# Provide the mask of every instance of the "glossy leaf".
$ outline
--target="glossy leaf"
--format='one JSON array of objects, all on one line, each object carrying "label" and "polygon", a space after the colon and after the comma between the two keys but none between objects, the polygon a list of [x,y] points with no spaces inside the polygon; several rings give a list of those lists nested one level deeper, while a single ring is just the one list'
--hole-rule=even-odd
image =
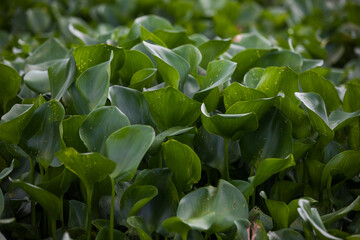
[{"label": "glossy leaf", "polygon": [[177,216],[185,223],[193,229],[204,230],[208,230],[218,232],[224,231],[232,226],[234,221],[240,218],[248,218],[248,210],[246,201],[241,192],[236,188],[224,180],[220,180],[217,189],[211,186],[198,189],[188,194],[183,198],[181,200],[177,212]]},{"label": "glossy leaf", "polygon": [[[13,171],[14,167],[14,164],[15,160],[14,158],[11,162],[10,166],[5,168],[0,171],[0,181],[6,177]],[[1,216],[1,212],[0,214]]]},{"label": "glossy leaf", "polygon": [[[254,166],[256,166],[263,160],[267,158],[285,158],[292,153],[293,149],[292,137],[291,133],[292,129],[292,123],[278,110],[270,111],[263,116],[259,123],[259,128],[255,131],[250,133],[246,133],[240,140],[240,146],[242,154],[244,161],[250,163]],[[258,144],[253,144],[256,142]]]},{"label": "glossy leaf", "polygon": [[87,188],[91,189],[95,183],[103,180],[110,174],[115,170],[116,164],[111,160],[106,158],[98,153],[87,153],[83,154],[79,153],[73,148],[66,148],[56,153],[56,155],[65,166],[69,170],[77,175],[83,182]]},{"label": "glossy leaf", "polygon": [[50,92],[50,87],[49,76],[47,71],[37,70],[32,70],[25,74],[24,79],[25,84],[32,90],[38,93],[46,93]]},{"label": "glossy leaf", "polygon": [[49,215],[50,218],[55,218],[55,220],[60,212],[60,208],[61,204],[59,198],[57,197],[53,194],[43,189],[36,186],[17,179],[10,179],[15,186],[19,187],[25,191],[27,193],[46,210]]},{"label": "glossy leaf", "polygon": [[26,127],[30,121],[33,114],[37,108],[45,102],[44,98],[40,96],[36,99],[35,99],[33,104],[17,104],[13,105],[13,106],[9,112],[1,117],[0,126],[0,140],[6,142],[16,144],[20,141],[21,135],[23,131]]},{"label": "glossy leaf", "polygon": [[173,49],[174,52],[179,55],[183,57],[190,65],[190,73],[195,74],[197,74],[198,71],[197,68],[199,65],[202,59],[202,56],[200,50],[194,46],[189,44],[184,44],[186,45],[177,46],[179,47]]},{"label": "glossy leaf", "polygon": [[277,201],[269,199],[265,199],[265,202],[268,209],[274,221],[276,230],[277,229],[280,229],[287,228],[289,224],[289,208],[285,203],[281,201]]},{"label": "glossy leaf", "polygon": [[304,240],[304,237],[298,232],[292,229],[286,228],[287,229],[282,229],[277,231],[271,232],[268,233],[269,240],[279,240],[283,239],[296,240]]},{"label": "glossy leaf", "polygon": [[62,128],[63,130],[62,134],[62,138],[66,146],[67,147],[71,147],[75,149],[79,152],[87,152],[87,148],[81,139],[79,133],[79,129],[85,120],[86,120],[87,116],[83,115],[74,115],[71,117],[63,120],[62,123]]},{"label": "glossy leaf", "polygon": [[176,188],[171,179],[171,173],[169,169],[147,169],[141,171],[136,177],[135,182],[128,188],[134,188],[139,186],[150,185],[155,186],[158,190],[158,194],[139,211],[138,216],[141,216],[145,221],[150,233],[156,231],[154,232],[160,233],[166,236],[169,234],[162,228],[161,224],[164,220],[175,215],[179,200],[178,195]]},{"label": "glossy leaf", "polygon": [[251,88],[256,88],[258,84],[260,81],[265,69],[257,67],[250,69],[245,75],[244,77],[244,81],[245,85]]},{"label": "glossy leaf", "polygon": [[112,133],[121,128],[130,125],[128,118],[115,106],[103,106],[105,107],[100,107],[92,111],[87,117],[79,129],[79,133],[80,137],[89,150],[93,152],[98,152],[104,155],[105,153],[105,141]]},{"label": "glossy leaf", "polygon": [[284,67],[288,67],[292,69],[294,71],[298,73],[301,71],[303,60],[300,54],[299,53],[287,50],[282,50],[278,51],[270,52],[259,60],[259,66],[264,68],[266,67],[273,66]]},{"label": "glossy leaf", "polygon": [[65,59],[60,61],[53,65],[48,69],[49,85],[51,91],[51,95],[53,99],[60,100],[70,86],[73,82],[75,77],[76,70],[76,66],[75,61],[73,57],[68,58],[70,59]]},{"label": "glossy leaf", "polygon": [[[110,83],[110,70],[111,72],[110,64],[113,58],[113,54],[111,54],[109,60],[107,61],[91,67],[83,71],[76,81],[76,88],[79,94],[83,106],[81,112],[89,113],[89,112],[98,107],[105,105],[109,89]],[[78,102],[74,105],[77,106]]]},{"label": "glossy leaf", "polygon": [[154,58],[157,65],[157,68],[165,83],[172,86],[177,89],[179,86],[182,87],[187,76],[190,71],[190,66],[188,62],[183,58],[172,51],[166,48],[148,43],[146,42],[142,42],[149,52],[150,51]]},{"label": "glossy leaf", "polygon": [[349,179],[356,175],[360,170],[359,162],[360,158],[360,153],[356,151],[350,150],[339,153],[335,156],[326,164],[322,173],[321,180],[322,187],[326,185],[328,180],[330,177],[332,171],[339,171],[348,179]]},{"label": "glossy leaf", "polygon": [[106,141],[106,156],[112,160],[116,163],[116,167],[112,173],[111,173],[110,177],[118,180],[119,181],[127,181],[132,179],[135,173],[140,162],[151,145],[154,140],[155,136],[154,130],[151,127],[143,125],[131,125],[122,128],[114,132],[110,135]]},{"label": "glossy leaf", "polygon": [[252,112],[243,114],[216,114],[212,116],[208,113],[204,103],[201,107],[201,113],[202,111],[201,117],[203,125],[208,132],[212,134],[219,135],[225,138],[238,138],[238,134],[242,132],[253,131],[258,128],[258,124],[256,114]]},{"label": "glossy leaf", "polygon": [[153,125],[149,110],[149,106],[147,102],[142,93],[136,90],[128,88],[121,86],[111,86],[109,92],[109,96],[111,104],[119,108],[121,112],[125,114],[128,118],[131,124],[140,124]]},{"label": "glossy leaf", "polygon": [[223,90],[224,100],[224,104],[226,108],[227,109],[228,109],[234,104],[237,102],[242,101],[254,100],[260,98],[266,98],[266,95],[262,92],[249,87],[244,86],[236,82],[235,82]]},{"label": "glossy leaf", "polygon": [[285,158],[267,158],[260,163],[256,171],[256,173],[252,183],[254,187],[258,186],[264,182],[273,175],[290,167],[295,166],[295,162],[293,157],[294,156],[290,155]]},{"label": "glossy leaf", "polygon": [[140,238],[140,240],[151,240],[152,238],[150,236],[149,230],[147,229],[145,221],[141,217],[137,216],[132,216],[127,219],[127,223],[132,227],[135,228]]},{"label": "glossy leaf", "polygon": [[199,158],[196,154],[190,147],[175,140],[170,140],[162,144],[163,150],[163,154],[166,165],[173,173],[174,181],[175,185],[177,185],[181,191],[186,192],[192,189],[193,184],[197,183],[201,177],[201,163]]},{"label": "glossy leaf", "polygon": [[[28,151],[29,155],[33,157],[37,161],[46,169],[48,168],[51,163],[55,161],[55,157],[54,153],[60,150],[61,144],[61,139],[59,127],[61,122],[64,117],[65,112],[63,107],[61,103],[55,100],[51,100],[41,105],[35,112],[34,112],[30,121],[26,128],[24,130],[22,135],[21,144],[25,146]],[[43,127],[38,129],[39,124]]]},{"label": "glossy leaf", "polygon": [[158,191],[156,187],[151,185],[142,185],[144,186],[139,186],[132,188],[128,188],[124,193],[121,199],[120,204],[120,210],[124,216],[128,217],[129,216],[134,216],[139,212],[141,208],[154,198],[154,197],[158,195]]},{"label": "glossy leaf", "polygon": [[357,99],[359,99],[360,95],[360,81],[355,79],[356,80],[349,81],[346,85],[347,90],[346,91],[343,101],[343,107],[346,112],[353,112],[359,110],[360,110],[360,105]]},{"label": "glossy leaf", "polygon": [[[0,82],[1,86],[3,86],[0,90],[0,100],[5,108],[7,104],[8,101],[16,96],[19,90],[21,82],[21,78],[17,71],[14,69],[6,65],[2,64],[0,64],[1,78]],[[7,109],[3,109],[3,113],[5,113]]]},{"label": "glossy leaf", "polygon": [[134,74],[139,71],[143,69],[152,68],[154,68],[154,65],[148,56],[145,54],[139,51],[135,50],[125,50],[125,62],[123,66],[120,70],[119,73],[121,77],[121,82],[126,85],[129,85]]},{"label": "glossy leaf", "polygon": [[258,66],[257,62],[264,56],[274,50],[256,49],[246,49],[236,54],[232,59],[232,61],[237,63],[237,67],[232,77],[233,80],[238,82],[242,82],[243,80],[244,75],[252,68]]},{"label": "glossy leaf", "polygon": [[307,71],[305,72],[300,74],[299,77],[299,81],[301,85],[303,92],[313,92],[317,93],[321,96],[324,101],[327,111],[330,112],[335,110],[341,105],[340,98],[339,98],[334,84],[312,71]]},{"label": "glossy leaf", "polygon": [[194,123],[200,114],[200,103],[196,101],[189,98],[185,95],[173,87],[169,85],[168,87],[153,91],[144,92],[143,94],[149,104],[151,114],[157,125],[157,126],[163,130],[166,130],[172,127],[179,126],[189,126]]},{"label": "glossy leaf", "polygon": [[150,87],[152,83],[155,79],[157,70],[154,68],[146,68],[138,71],[132,76],[130,83],[130,88],[133,88],[139,91],[141,91],[143,88]]},{"label": "glossy leaf", "polygon": [[208,67],[209,62],[214,60],[222,54],[229,48],[231,43],[231,39],[216,39],[205,42],[198,47],[201,53],[202,57],[202,59],[200,63],[200,66],[205,69]]},{"label": "glossy leaf", "polygon": [[267,96],[272,97],[278,95],[279,92],[282,92],[288,97],[296,103],[300,102],[295,97],[294,93],[299,91],[298,74],[291,69],[287,67],[269,67],[265,69],[265,70],[256,88],[258,90],[264,92]]}]

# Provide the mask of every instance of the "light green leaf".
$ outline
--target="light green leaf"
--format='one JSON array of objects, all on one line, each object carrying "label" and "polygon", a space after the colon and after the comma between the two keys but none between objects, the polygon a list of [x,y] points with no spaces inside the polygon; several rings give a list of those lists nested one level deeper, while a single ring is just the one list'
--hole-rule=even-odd
[{"label": "light green leaf", "polygon": [[3,109],[3,113],[7,112],[6,106],[7,106],[7,102],[16,96],[19,90],[21,82],[21,78],[18,72],[14,69],[6,65],[2,64],[0,64],[0,70],[1,74],[0,81],[0,85],[2,86],[0,89],[0,100],[2,103]]},{"label": "light green leaf", "polygon": [[24,79],[25,84],[32,90],[38,93],[46,93],[50,92],[50,85],[48,73],[46,70],[42,71],[42,70],[32,70],[25,74]]},{"label": "light green leaf", "polygon": [[215,40],[210,40],[205,42],[198,47],[199,51],[201,52],[202,58],[200,65],[204,69],[208,68],[208,63],[211,61],[215,60],[222,54],[227,51],[231,44],[231,39],[213,39]]}]

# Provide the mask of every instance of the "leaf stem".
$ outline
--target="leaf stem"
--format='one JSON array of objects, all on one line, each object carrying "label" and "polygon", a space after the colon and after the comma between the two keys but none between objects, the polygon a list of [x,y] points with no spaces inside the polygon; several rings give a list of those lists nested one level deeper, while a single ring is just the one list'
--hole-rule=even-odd
[{"label": "leaf stem", "polygon": [[115,180],[114,178],[110,178],[111,180],[111,190],[112,188],[111,197],[111,202],[110,219],[110,228],[109,232],[110,236],[110,240],[113,240],[114,238],[114,214],[115,190]]},{"label": "leaf stem", "polygon": [[225,161],[224,165],[225,173],[224,179],[227,181],[231,180],[230,179],[229,166],[228,156],[229,140],[231,139],[227,138],[224,138],[225,152]]},{"label": "leaf stem", "polygon": [[91,199],[92,195],[93,187],[89,188],[91,187],[86,186],[87,204],[87,216],[86,220],[87,232],[87,240],[91,240]]},{"label": "leaf stem", "polygon": [[56,240],[56,220],[53,218],[49,216],[50,226],[51,231],[53,240]]},{"label": "leaf stem", "polygon": [[[35,226],[36,224],[36,215],[35,206],[35,202],[32,198],[31,201],[31,222],[32,226]],[[33,184],[34,184],[35,174],[34,164],[32,159],[33,158],[29,157],[30,167],[30,183]]]}]

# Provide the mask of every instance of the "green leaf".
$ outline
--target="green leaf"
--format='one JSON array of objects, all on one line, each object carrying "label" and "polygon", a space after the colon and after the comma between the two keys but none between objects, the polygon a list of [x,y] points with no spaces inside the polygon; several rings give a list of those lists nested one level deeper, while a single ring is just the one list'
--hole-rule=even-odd
[{"label": "green leaf", "polygon": [[328,226],[333,222],[342,218],[348,214],[348,213],[356,208],[358,208],[359,210],[360,205],[359,207],[360,196],[358,196],[352,203],[345,207],[334,212],[321,216],[321,219],[325,226]]},{"label": "green leaf", "polygon": [[355,112],[350,113],[344,112],[340,110],[335,110],[337,111],[334,111],[330,114],[328,119],[329,123],[329,127],[334,131],[336,131],[346,126],[351,125],[358,122],[360,114],[360,110]]},{"label": "green leaf", "polygon": [[149,229],[150,234],[155,231],[165,236],[168,236],[168,233],[162,228],[161,224],[164,220],[175,215],[179,200],[178,197],[178,193],[171,179],[171,173],[169,169],[165,169],[146,169],[141,171],[136,177],[135,182],[128,188],[134,188],[139,186],[150,185],[155,186],[158,190],[158,195],[151,200],[139,211],[138,216],[141,216],[145,221],[146,225]]},{"label": "green leaf", "polygon": [[156,153],[161,149],[161,145],[166,138],[169,137],[170,137],[183,134],[189,132],[196,132],[194,127],[185,127],[177,126],[168,129],[156,135],[155,139],[149,151],[150,153],[150,154],[154,155]]},{"label": "green leaf", "polygon": [[193,43],[193,41],[189,39],[188,35],[187,35],[186,31],[182,30],[176,30],[162,29],[158,29],[154,31],[153,34],[164,42],[169,49],[172,49],[176,47],[185,45],[186,44]]},{"label": "green leaf", "polygon": [[56,219],[60,212],[61,204],[61,203],[58,197],[57,197],[53,194],[41,188],[36,186],[17,179],[14,180],[10,178],[10,180],[14,185],[15,186],[19,187],[25,191],[27,193],[37,202],[41,205],[48,214],[50,218]]},{"label": "green leaf", "polygon": [[32,70],[25,74],[24,79],[25,84],[32,90],[38,93],[46,93],[50,92],[50,85],[48,73],[46,70],[42,71],[42,70]]},{"label": "green leaf", "polygon": [[80,137],[87,147],[91,152],[98,152],[104,155],[105,153],[105,141],[112,133],[121,128],[130,125],[128,118],[115,106],[103,106],[105,107],[100,107],[92,111],[87,117],[79,129],[79,133]]},{"label": "green leaf", "polygon": [[123,49],[118,47],[113,46],[104,44],[98,44],[96,45],[76,47],[72,53],[75,60],[77,69],[77,76],[81,77],[79,76],[84,72],[89,69],[95,66],[103,64],[110,65],[109,68],[108,73],[110,81],[114,84],[118,83],[119,76],[118,71],[123,66],[125,59],[125,54]]},{"label": "green leaf", "polygon": [[151,114],[157,125],[160,129],[165,130],[175,126],[189,126],[193,124],[200,115],[200,103],[196,101],[189,98],[181,92],[173,87],[169,85],[168,87],[162,88],[158,90],[145,92],[143,94],[149,104]]},{"label": "green leaf", "polygon": [[287,228],[289,224],[289,208],[285,203],[281,201],[277,201],[269,199],[265,199],[265,202],[268,209],[273,219],[275,224],[275,228],[278,229]]},{"label": "green leaf", "polygon": [[273,175],[290,167],[295,166],[295,162],[293,156],[294,155],[290,155],[285,158],[267,158],[262,161],[259,165],[256,171],[256,173],[252,182],[253,186],[256,187],[263,183],[264,182]]},{"label": "green leaf", "polygon": [[301,85],[303,93],[304,92],[313,92],[317,93],[321,96],[324,101],[327,111],[328,112],[330,112],[336,110],[341,104],[340,99],[335,88],[335,86],[332,82],[327,80],[316,73],[310,70],[300,74],[299,77],[299,81]]},{"label": "green leaf", "polygon": [[121,78],[121,82],[125,85],[129,85],[134,74],[139,71],[143,69],[154,68],[154,65],[150,59],[147,55],[139,51],[135,50],[125,50],[125,61],[123,66],[120,70],[119,73]]},{"label": "green leaf", "polygon": [[64,169],[61,173],[47,181],[41,182],[43,183],[38,184],[38,186],[54,194],[59,198],[63,196],[68,190],[72,182],[75,180],[76,176],[71,172],[65,168]]},{"label": "green leaf", "polygon": [[13,106],[9,112],[1,117],[0,126],[0,140],[9,143],[15,144],[19,143],[22,133],[30,121],[33,114],[37,108],[45,102],[44,97],[40,96],[35,99],[33,104],[17,104],[13,105]]},{"label": "green leaf", "polygon": [[258,84],[260,81],[265,69],[263,68],[256,67],[251,69],[245,74],[244,79],[244,81],[245,85],[251,88],[256,88]]},{"label": "green leaf", "polygon": [[236,227],[236,231],[235,235],[234,240],[247,240],[249,239],[251,223],[246,219],[240,219],[235,221],[234,222],[234,223]]},{"label": "green leaf", "polygon": [[295,92],[296,97],[301,101],[306,108],[308,113],[311,124],[319,133],[321,135],[327,139],[331,139],[334,137],[334,133],[330,127],[328,125],[329,121],[328,120],[326,108],[324,102],[321,97],[321,96],[316,93],[301,93],[297,92],[296,94]]},{"label": "green leaf", "polygon": [[4,208],[5,205],[3,192],[2,191],[0,187],[0,217],[2,215]]},{"label": "green leaf", "polygon": [[141,125],[132,125],[121,128],[110,135],[106,141],[106,155],[112,160],[116,163],[116,169],[111,173],[110,177],[118,180],[119,181],[127,181],[132,179],[136,172],[137,168],[145,154],[150,147],[155,137],[155,133],[153,129],[149,126]]},{"label": "green leaf", "polygon": [[73,82],[75,77],[76,69],[76,65],[75,61],[73,57],[71,57],[68,59],[60,60],[60,61],[51,66],[48,70],[48,74],[51,93],[52,98],[58,100],[60,100],[70,86]]},{"label": "green leaf", "polygon": [[237,67],[232,77],[233,80],[238,82],[242,82],[245,74],[252,68],[258,66],[257,62],[263,57],[263,56],[275,50],[255,49],[245,49],[234,56],[231,61],[232,61],[237,63]]},{"label": "green leaf", "polygon": [[244,101],[253,100],[261,98],[266,98],[267,96],[262,92],[252,88],[241,85],[240,83],[235,82],[223,90],[224,102],[225,108],[228,109],[235,103],[240,101]]},{"label": "green leaf", "polygon": [[[98,233],[96,236],[95,240],[106,240],[110,239],[110,231],[108,227],[103,227]],[[124,233],[118,230],[114,229],[113,234],[114,239],[116,239],[129,240],[128,236]]]},{"label": "green leaf", "polygon": [[[15,160],[14,158],[11,162],[10,166],[2,169],[0,172],[0,181],[6,177],[13,171],[14,167],[14,164]],[[1,217],[1,212],[0,215]]]},{"label": "green leaf", "polygon": [[322,173],[321,180],[321,184],[322,186],[326,186],[327,182],[330,177],[332,171],[340,171],[347,178],[345,179],[350,179],[360,172],[360,163],[359,165],[360,158],[360,154],[358,151],[348,150],[349,151],[344,151],[336,155],[326,164]]},{"label": "green leaf", "polygon": [[263,160],[267,158],[284,158],[291,154],[293,150],[293,141],[291,133],[292,129],[292,124],[280,111],[275,109],[274,111],[268,111],[259,122],[259,127],[256,131],[249,133],[244,134],[240,141],[240,145],[242,156],[244,161],[250,163],[254,166],[256,166]]},{"label": "green leaf", "polygon": [[304,240],[304,237],[298,232],[292,229],[287,228],[285,229],[281,229],[277,231],[272,232],[272,231],[268,233],[269,240],[279,240],[283,239],[294,240]]},{"label": "green leaf", "polygon": [[205,42],[198,47],[199,51],[201,52],[202,58],[201,63],[200,61],[200,66],[205,69],[208,67],[208,63],[216,59],[222,54],[227,51],[231,44],[231,39],[213,39],[215,40],[210,40]]},{"label": "green leaf", "polygon": [[71,117],[63,120],[62,123],[62,127],[63,131],[62,134],[62,138],[64,142],[67,147],[71,147],[75,149],[79,152],[87,152],[87,148],[84,144],[80,137],[79,132],[79,130],[84,121],[86,120],[87,116],[85,115],[74,115]]},{"label": "green leaf", "polygon": [[87,214],[86,209],[87,207],[85,203],[75,200],[70,200],[69,203],[69,209],[68,226],[70,229],[73,228],[81,228],[85,230],[86,228],[86,224],[85,226]]},{"label": "green leaf", "polygon": [[[60,131],[59,127],[61,122],[64,117],[65,111],[61,103],[55,100],[51,100],[41,105],[35,112],[34,112],[30,121],[26,128],[24,130],[21,139],[21,143],[26,149],[28,154],[34,158],[38,162],[46,169],[55,161],[55,157],[54,153],[60,150],[61,144],[61,140]],[[39,126],[43,126],[40,129]]]},{"label": "green leaf", "polygon": [[50,38],[40,46],[33,51],[31,55],[27,57],[26,62],[28,70],[46,70],[52,65],[61,59],[67,58],[69,54],[69,51],[57,40],[53,38]]},{"label": "green leaf", "polygon": [[175,140],[170,140],[162,144],[163,150],[163,154],[166,165],[173,173],[174,181],[175,185],[178,186],[181,191],[186,192],[192,189],[193,184],[197,183],[201,178],[201,163],[199,158],[196,154],[190,147]]},{"label": "green leaf", "polygon": [[195,74],[199,73],[198,72],[198,69],[197,69],[201,61],[202,57],[201,53],[198,48],[190,44],[185,44],[173,49],[174,52],[184,58],[190,65],[190,73]]},{"label": "green leaf", "polygon": [[140,91],[144,88],[146,88],[150,87],[154,80],[155,80],[156,76],[157,69],[153,68],[146,68],[138,71],[132,76],[129,87],[137,90]]},{"label": "green leaf", "polygon": [[215,188],[211,186],[207,187],[203,187],[191,192],[181,199],[177,212],[177,216],[185,223],[193,229],[202,230],[208,230],[212,232],[220,232],[228,229],[233,226],[235,220],[248,217],[248,211],[247,202],[240,191],[229,183],[220,179],[218,186]]},{"label": "green leaf", "polygon": [[132,216],[127,219],[127,223],[132,227],[135,228],[140,238],[140,240],[152,240],[150,233],[143,218],[142,218],[138,216]]},{"label": "green leaf", "polygon": [[128,118],[131,124],[138,124],[153,125],[152,120],[150,114],[149,106],[145,98],[142,93],[136,90],[128,88],[121,86],[111,86],[109,92],[109,96],[111,104],[119,108],[121,112],[123,112]]},{"label": "green leaf", "polygon": [[226,114],[240,114],[252,112],[255,113],[258,119],[261,119],[264,114],[268,111],[271,106],[275,105],[275,104],[281,96],[277,97],[267,98],[262,98],[246,101],[239,101],[235,103],[229,108],[227,109]]},{"label": "green leaf", "polygon": [[232,62],[228,60],[215,60],[217,61],[212,61],[206,66],[208,66],[205,78],[202,83],[200,90],[198,93],[196,93],[194,98],[201,101],[209,94],[209,91],[224,84],[225,83],[230,80],[230,78],[234,71],[236,67],[236,63]]},{"label": "green leaf", "polygon": [[130,187],[126,189],[121,198],[120,203],[120,210],[122,214],[126,217],[131,216],[135,216],[140,210],[143,207],[151,200],[156,196],[158,195],[158,191],[156,187],[151,185],[144,185],[142,186]]},{"label": "green leaf", "polygon": [[338,238],[328,233],[325,227],[322,222],[317,210],[315,208],[311,208],[309,200],[301,199],[299,201],[299,206],[298,211],[301,218],[315,230],[317,238],[324,239],[338,240],[341,238]]},{"label": "green leaf", "polygon": [[355,80],[357,79],[353,80],[348,82],[347,81],[346,88],[347,89],[343,100],[343,107],[346,112],[353,112],[359,110],[360,110],[360,106],[359,101],[357,101],[360,97],[360,80]]},{"label": "green leaf", "polygon": [[[113,58],[113,54],[111,54],[109,60],[107,61],[91,67],[84,70],[78,78],[76,82],[76,89],[78,93],[81,103],[78,103],[77,99],[74,99],[76,108],[78,112],[87,114],[97,107],[105,105],[108,94],[110,83],[110,70],[111,72],[110,64]],[[71,92],[70,93],[74,98],[75,94]]]},{"label": "green leaf", "polygon": [[292,70],[288,67],[269,67],[265,69],[265,70],[256,88],[257,90],[261,91],[267,95],[267,96],[272,97],[277,96],[279,92],[282,92],[288,97],[296,103],[300,101],[295,97],[294,93],[299,91],[298,74]]},{"label": "green leaf", "polygon": [[164,82],[168,85],[170,85],[177,89],[179,87],[181,89],[190,71],[190,66],[188,62],[183,58],[172,51],[166,48],[148,43],[146,42],[142,42],[148,51],[152,54],[154,58],[159,72]]},{"label": "green leaf", "polygon": [[187,239],[188,233],[191,228],[186,224],[179,218],[175,216],[167,219],[164,221],[163,221],[162,225],[165,230],[171,233],[179,233],[183,240]]},{"label": "green leaf", "polygon": [[270,66],[287,67],[291,68],[294,71],[298,73],[301,72],[302,67],[303,63],[303,59],[299,53],[287,50],[280,50],[278,51],[270,52],[260,59],[258,63],[258,66],[265,68]]},{"label": "green leaf", "polygon": [[2,103],[4,108],[3,109],[3,113],[4,113],[8,110],[4,109],[7,105],[7,102],[16,96],[19,90],[21,82],[21,78],[18,72],[14,69],[6,65],[2,64],[0,64],[0,70],[1,74],[0,81],[0,85],[3,86],[0,90],[0,100]]},{"label": "green leaf", "polygon": [[65,166],[65,167],[78,176],[88,189],[91,189],[94,184],[103,180],[110,174],[115,170],[116,164],[111,160],[105,157],[98,153],[84,153],[86,154],[78,153],[74,148],[66,148],[56,153],[56,155]]},{"label": "green leaf", "polygon": [[254,131],[258,127],[258,123],[257,119],[256,114],[252,112],[243,114],[215,114],[212,116],[208,113],[204,103],[201,107],[201,119],[204,127],[208,132],[212,134],[219,135],[225,138],[233,138],[234,141],[238,137],[239,133],[246,132]]}]

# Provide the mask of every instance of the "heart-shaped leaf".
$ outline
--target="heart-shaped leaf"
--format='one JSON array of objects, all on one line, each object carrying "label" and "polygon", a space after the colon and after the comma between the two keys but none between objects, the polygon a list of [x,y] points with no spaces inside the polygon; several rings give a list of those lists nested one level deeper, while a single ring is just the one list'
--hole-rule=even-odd
[{"label": "heart-shaped leaf", "polygon": [[[26,128],[24,129],[21,140],[21,144],[27,149],[28,153],[46,169],[47,169],[52,162],[55,161],[55,157],[54,153],[60,150],[61,144],[61,140],[60,131],[59,127],[61,122],[64,117],[65,111],[61,103],[55,100],[51,100],[41,105],[35,112],[34,112],[30,121]],[[39,124],[43,127],[38,129]]]},{"label": "heart-shaped leaf", "polygon": [[23,181],[16,179],[10,179],[11,181],[15,186],[19,187],[29,194],[32,198],[42,206],[47,212],[50,218],[56,219],[59,213],[60,213],[61,203],[58,197],[57,197],[53,194],[41,188]]},{"label": "heart-shaped leaf", "polygon": [[88,189],[92,189],[93,185],[97,182],[104,180],[107,176],[113,172],[116,166],[116,163],[98,153],[84,153],[86,154],[78,153],[74,148],[66,148],[56,153],[56,155],[65,166],[65,167],[78,176]]},{"label": "heart-shaped leaf", "polygon": [[177,89],[178,87],[182,88],[185,80],[190,71],[190,66],[188,62],[183,58],[172,51],[166,48],[148,43],[146,42],[142,42],[148,51],[150,51],[154,58],[159,72],[164,82],[168,85],[170,85]]},{"label": "heart-shaped leaf", "polygon": [[53,65],[48,69],[48,74],[51,93],[52,98],[58,100],[60,100],[70,86],[72,84],[75,77],[76,70],[76,66],[75,59],[72,57],[68,58],[70,59],[65,59],[61,60]]},{"label": "heart-shaped leaf", "polygon": [[122,86],[111,86],[109,93],[109,97],[112,104],[120,109],[120,111],[124,113],[128,118],[131,124],[142,124],[153,125],[149,110],[149,106],[147,102],[142,93],[134,89],[127,88]]},{"label": "heart-shaped leaf", "polygon": [[120,70],[119,73],[121,78],[121,82],[126,85],[129,85],[134,74],[139,71],[143,69],[155,68],[154,67],[154,65],[150,59],[147,55],[139,51],[135,50],[125,50],[125,62],[123,66]]},{"label": "heart-shaped leaf", "polygon": [[190,65],[190,73],[195,74],[197,74],[198,70],[199,69],[197,69],[202,59],[202,56],[200,50],[194,46],[190,44],[185,44],[173,49],[174,52],[179,55],[183,57]]},{"label": "heart-shaped leaf", "polygon": [[105,106],[96,109],[91,112],[83,123],[79,129],[79,133],[80,137],[90,151],[94,152],[98,152],[104,155],[105,153],[105,141],[112,133],[121,128],[130,125],[128,118],[115,106]]},{"label": "heart-shaped leaf", "polygon": [[215,39],[213,40],[207,41],[200,45],[198,48],[200,51],[202,56],[202,60],[201,61],[200,66],[205,69],[208,68],[208,63],[211,61],[215,60],[222,54],[227,51],[230,46],[231,42],[231,39]]},{"label": "heart-shaped leaf", "polygon": [[[278,110],[270,111],[263,116],[259,123],[259,127],[256,131],[249,133],[244,134],[240,141],[240,146],[243,158],[243,160],[255,166],[265,158],[284,158],[291,154],[293,150],[292,137],[291,133],[292,129],[292,123]],[[253,144],[256,142],[258,144]]]},{"label": "heart-shaped leaf", "polygon": [[1,78],[0,82],[1,86],[3,86],[0,90],[0,102],[2,102],[3,110],[4,114],[7,110],[7,102],[16,96],[19,90],[21,82],[21,78],[18,72],[14,69],[6,65],[2,64],[0,64]]},{"label": "heart-shaped leaf", "polygon": [[175,140],[170,140],[162,144],[163,148],[163,154],[166,165],[173,173],[174,181],[175,184],[181,191],[186,192],[192,189],[193,184],[197,183],[201,177],[201,163],[199,158],[196,154],[190,147]]},{"label": "heart-shaped leaf", "polygon": [[122,214],[126,217],[131,216],[135,216],[140,210],[145,205],[156,196],[158,195],[158,191],[156,187],[151,185],[144,185],[142,186],[130,187],[126,189],[121,198],[120,205],[120,210]]},{"label": "heart-shaped leaf", "polygon": [[43,97],[39,96],[39,97],[35,99],[33,104],[17,104],[13,105],[13,106],[9,112],[1,117],[0,126],[0,140],[9,143],[16,144],[20,142],[21,135],[23,131],[31,120],[32,115],[38,107],[44,103],[45,101]]},{"label": "heart-shaped leaf", "polygon": [[145,154],[150,147],[155,137],[155,133],[153,129],[149,126],[141,125],[132,125],[121,128],[110,135],[106,141],[106,155],[112,160],[116,163],[116,169],[111,173],[110,177],[118,180],[119,181],[127,181],[132,179],[136,172],[137,168]]},{"label": "heart-shaped leaf", "polygon": [[251,88],[256,88],[258,84],[260,81],[265,69],[257,67],[250,69],[245,75],[244,77],[244,81],[245,85]]},{"label": "heart-shaped leaf", "polygon": [[252,112],[243,114],[216,114],[212,116],[208,113],[204,103],[201,107],[201,116],[202,122],[204,127],[209,133],[222,136],[222,137],[235,140],[239,137],[239,133],[245,132],[249,132],[253,131],[258,128],[258,123],[257,119],[256,114]]},{"label": "heart-shaped leaf", "polygon": [[153,81],[155,80],[156,74],[157,69],[153,68],[146,68],[138,71],[132,76],[129,87],[137,90],[140,91],[144,88],[149,87],[150,87]]},{"label": "heart-shaped leaf", "polygon": [[196,101],[189,98],[185,95],[173,87],[169,85],[168,87],[162,88],[158,90],[145,92],[143,94],[149,104],[151,114],[157,125],[160,129],[165,130],[175,126],[189,126],[194,123],[200,114],[200,103]]}]

